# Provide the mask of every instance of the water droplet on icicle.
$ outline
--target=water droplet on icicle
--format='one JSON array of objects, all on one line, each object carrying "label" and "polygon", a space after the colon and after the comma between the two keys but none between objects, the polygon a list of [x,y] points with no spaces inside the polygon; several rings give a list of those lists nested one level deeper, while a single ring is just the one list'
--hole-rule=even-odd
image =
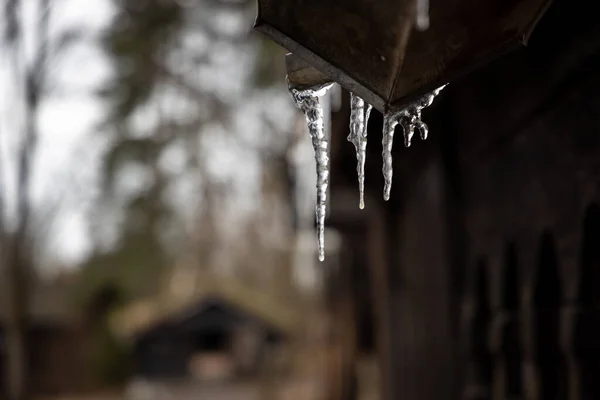
[{"label": "water droplet on icicle", "polygon": [[364,210],[364,182],[367,139],[367,127],[369,118],[372,108],[370,104],[366,103],[363,99],[351,93],[351,105],[350,128],[350,133],[347,139],[350,142],[354,145],[356,151],[357,163],[357,169],[359,188],[359,208]]},{"label": "water droplet on icicle", "polygon": [[403,129],[404,143],[406,147],[410,146],[415,130],[419,131],[422,140],[426,140],[428,135],[428,127],[422,120],[422,110],[430,106],[433,102],[435,98],[447,85],[443,85],[435,90],[410,103],[404,108],[399,110],[389,111],[384,115],[383,136],[382,142],[383,146],[383,160],[384,192],[384,200],[388,201],[390,197],[393,174],[392,161],[392,156],[393,138],[396,125],[400,124]]},{"label": "water droplet on icicle", "polygon": [[291,87],[289,89],[295,104],[305,115],[315,154],[317,177],[317,195],[316,214],[317,226],[318,254],[320,262],[324,260],[324,224],[326,213],[327,191],[329,179],[329,171],[328,164],[329,160],[328,149],[328,143],[324,131],[324,122],[323,109],[319,102],[319,97],[324,95],[332,84],[321,87],[303,90],[299,90]]}]

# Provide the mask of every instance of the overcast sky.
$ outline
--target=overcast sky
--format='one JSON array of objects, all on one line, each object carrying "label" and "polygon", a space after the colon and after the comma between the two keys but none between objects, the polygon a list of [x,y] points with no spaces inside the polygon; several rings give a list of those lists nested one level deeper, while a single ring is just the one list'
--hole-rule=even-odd
[{"label": "overcast sky", "polygon": [[[102,85],[110,75],[110,66],[97,47],[87,40],[70,48],[61,58],[53,58],[49,76],[52,92],[43,101],[39,121],[40,135],[32,185],[34,204],[44,207],[55,201],[59,192],[68,184],[67,194],[61,197],[62,206],[58,212],[48,246],[65,265],[75,263],[85,257],[90,248],[86,225],[87,201],[92,198],[101,140],[94,128],[102,116],[102,106],[92,93],[94,88]],[[0,136],[2,147],[2,165],[4,173],[5,193],[8,198],[8,212],[14,209],[14,151],[17,145],[13,132],[18,132],[18,100],[15,96],[7,49],[2,49],[0,68],[0,118]],[[50,30],[51,38],[66,30],[79,27],[93,36],[106,26],[113,14],[109,1],[54,0]],[[31,6],[37,2],[23,0],[26,56],[30,60],[35,44],[30,38],[35,26],[36,10]]]},{"label": "overcast sky", "polygon": [[[110,79],[111,69],[109,62],[93,42],[85,41],[69,49],[62,58],[53,61],[50,78],[54,91],[44,100],[39,121],[40,135],[33,182],[33,197],[36,207],[43,210],[49,203],[56,202],[57,193],[68,187],[66,196],[60,197],[61,206],[47,245],[53,257],[66,266],[75,265],[89,254],[91,243],[88,233],[88,217],[96,195],[100,155],[107,136],[105,132],[97,132],[96,128],[104,113],[103,105],[92,93]],[[246,142],[260,143],[276,139],[266,134],[265,119],[281,133],[289,133],[296,112],[282,82],[282,87],[249,96],[240,97],[249,71],[248,63],[252,61],[252,48],[231,55],[225,46],[216,47],[222,51],[213,53],[213,63],[193,72],[204,90],[217,90],[224,99],[232,98],[235,109],[232,128]],[[229,199],[235,204],[235,208],[227,211],[227,218],[238,218],[237,214],[252,213],[257,206],[257,186],[261,178],[261,161],[257,152],[240,145],[222,132],[222,126],[208,124],[203,128],[202,139],[210,142],[209,172],[215,180],[228,180],[235,187]],[[93,35],[107,26],[114,12],[109,0],[53,0],[54,6],[51,35],[56,36],[67,29],[79,27]],[[8,90],[13,82],[5,55],[7,50],[0,48],[3,53],[0,63],[0,134],[6,194],[14,196],[14,175],[10,169],[16,146],[14,135],[18,114],[15,100]],[[306,192],[310,214],[314,208],[314,188],[315,174],[312,147],[307,133],[305,142],[301,147],[303,158],[301,170],[308,176]],[[181,158],[174,147],[164,161],[173,171],[173,183],[185,183],[180,170]],[[182,209],[198,200],[183,189],[178,195],[176,184],[172,197]],[[251,21],[238,21],[237,25],[222,15],[216,22],[224,29],[250,29]],[[35,9],[26,10],[26,30],[31,32],[35,26]],[[152,115],[142,113],[142,119],[146,125],[155,119]],[[33,53],[34,44],[27,40],[27,54]],[[138,173],[129,183],[140,183],[141,179]],[[26,5],[36,4],[31,0],[23,0]],[[172,103],[181,113],[184,108]],[[105,226],[111,224],[103,220]]]}]

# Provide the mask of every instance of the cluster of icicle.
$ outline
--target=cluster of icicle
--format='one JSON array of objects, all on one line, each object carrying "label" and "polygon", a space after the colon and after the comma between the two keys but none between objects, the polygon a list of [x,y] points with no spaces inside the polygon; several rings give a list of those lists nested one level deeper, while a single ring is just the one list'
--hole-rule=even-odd
[{"label": "cluster of icicle", "polygon": [[[324,222],[326,213],[327,191],[329,179],[328,157],[328,145],[324,130],[323,110],[319,102],[319,97],[323,96],[333,84],[310,89],[300,90],[290,87],[290,91],[295,104],[305,115],[315,154],[317,177],[317,198],[316,211],[318,246],[318,256],[320,261],[324,261]],[[435,98],[446,85],[444,85],[400,109],[386,112],[384,118],[382,146],[384,186],[384,200],[389,201],[393,174],[392,161],[392,150],[394,133],[397,125],[401,125],[403,129],[405,147],[410,146],[415,130],[419,131],[421,139],[426,140],[428,133],[428,126],[422,121],[421,111],[431,105]],[[359,208],[364,209],[364,183],[367,140],[367,126],[372,107],[356,94],[351,94],[351,104],[350,133],[347,139],[355,146],[357,158],[357,169],[359,188]]]},{"label": "cluster of icicle", "polygon": [[428,134],[428,127],[422,120],[421,111],[432,104],[435,98],[446,85],[444,85],[414,101],[404,108],[399,110],[387,112],[384,116],[382,145],[384,186],[384,200],[389,200],[391,191],[393,173],[392,160],[392,153],[393,139],[396,126],[399,124],[403,127],[404,143],[406,147],[410,146],[415,130],[419,131],[421,139],[426,141]]}]

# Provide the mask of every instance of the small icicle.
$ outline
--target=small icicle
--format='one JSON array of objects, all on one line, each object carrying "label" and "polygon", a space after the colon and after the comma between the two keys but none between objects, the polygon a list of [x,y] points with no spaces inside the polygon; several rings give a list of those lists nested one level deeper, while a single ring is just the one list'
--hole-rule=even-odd
[{"label": "small icicle", "polygon": [[410,147],[412,138],[414,134],[415,124],[415,118],[408,115],[402,115],[400,123],[403,128],[404,143],[405,147]]},{"label": "small icicle", "polygon": [[411,103],[401,111],[401,119],[400,123],[402,124],[404,130],[405,146],[408,147],[411,145],[411,141],[414,134],[415,129],[419,131],[422,140],[426,140],[428,136],[428,127],[422,120],[422,110],[430,106],[433,102],[435,98],[447,85],[442,86]]},{"label": "small icicle", "polygon": [[413,102],[404,108],[396,111],[390,111],[384,115],[383,136],[383,164],[384,186],[384,200],[389,200],[391,191],[393,173],[392,162],[392,149],[395,126],[399,124],[403,127],[404,143],[406,147],[410,146],[416,128],[419,132],[422,140],[426,139],[428,135],[428,127],[421,119],[422,110],[432,104],[435,98],[446,85],[444,85]]},{"label": "small icicle", "polygon": [[417,0],[416,26],[419,31],[424,31],[428,29],[430,24],[429,11],[429,0]]},{"label": "small icicle", "polygon": [[303,90],[298,90],[291,87],[289,89],[295,104],[305,115],[315,154],[317,177],[317,197],[316,212],[318,244],[318,254],[320,262],[324,260],[324,224],[326,213],[327,192],[329,177],[328,161],[329,161],[327,140],[324,133],[324,128],[323,109],[319,102],[319,97],[324,95],[332,84],[321,87]]},{"label": "small icicle", "polygon": [[426,140],[428,136],[428,127],[426,124],[419,120],[417,120],[415,124],[416,127],[418,131],[419,129],[421,139],[424,140]]},{"label": "small icicle", "polygon": [[388,201],[390,197],[393,173],[392,158],[393,139],[396,125],[398,124],[398,113],[388,113],[384,115],[383,134],[382,144],[383,150],[382,149],[383,163],[384,189],[384,200]]},{"label": "small icicle", "polygon": [[357,169],[359,188],[359,208],[364,210],[364,176],[366,155],[367,139],[367,126],[372,107],[361,98],[351,93],[351,106],[350,129],[350,133],[347,139],[350,142],[354,145],[356,151],[357,163]]}]

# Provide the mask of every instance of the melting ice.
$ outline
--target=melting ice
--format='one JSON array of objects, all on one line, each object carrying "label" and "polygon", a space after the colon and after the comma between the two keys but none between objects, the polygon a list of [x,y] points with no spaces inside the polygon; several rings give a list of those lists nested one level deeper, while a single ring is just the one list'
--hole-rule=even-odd
[{"label": "melting ice", "polygon": [[[323,108],[319,102],[319,97],[323,96],[333,84],[329,84],[315,88],[300,90],[291,87],[289,89],[295,104],[305,115],[315,154],[317,177],[317,197],[316,212],[319,260],[324,261],[324,223],[326,212],[327,192],[329,180],[329,159],[327,138],[325,137]],[[384,117],[382,145],[384,186],[384,200],[389,200],[393,175],[392,156],[393,139],[396,126],[400,124],[403,129],[405,147],[410,146],[415,130],[419,131],[421,139],[426,140],[428,133],[428,127],[422,120],[421,111],[431,105],[436,97],[446,85],[445,85],[410,103],[404,108],[387,112]],[[367,141],[367,126],[372,107],[361,98],[351,93],[351,106],[350,133],[347,139],[355,146],[357,157],[357,170],[360,196],[359,207],[364,208],[364,177]]]},{"label": "melting ice", "polygon": [[418,0],[417,2],[416,25],[417,29],[423,31],[428,29],[430,24],[429,15],[429,0]]},{"label": "melting ice", "polygon": [[367,127],[370,114],[372,109],[371,105],[367,103],[361,98],[351,93],[351,106],[350,129],[350,133],[347,140],[353,144],[356,150],[357,164],[357,169],[359,188],[359,205],[360,209],[364,209],[364,176],[366,155],[367,139]]},{"label": "melting ice", "polygon": [[324,122],[323,109],[319,102],[319,97],[324,95],[333,84],[329,84],[324,86],[304,90],[300,90],[290,87],[289,89],[295,104],[305,115],[315,154],[317,177],[317,182],[316,186],[317,190],[316,218],[317,222],[318,250],[319,260],[324,261],[324,222],[326,214],[327,191],[329,179],[329,173],[328,164],[329,160],[328,149],[328,143],[324,131]]},{"label": "melting ice", "polygon": [[405,147],[410,147],[415,130],[419,130],[421,139],[426,140],[428,133],[428,126],[422,121],[421,111],[432,104],[435,98],[446,85],[444,85],[408,104],[405,108],[387,112],[384,117],[383,134],[382,144],[383,148],[382,152],[383,158],[384,194],[384,200],[389,200],[391,191],[393,173],[392,162],[392,155],[393,139],[396,125],[400,124],[403,128],[404,140]]}]

